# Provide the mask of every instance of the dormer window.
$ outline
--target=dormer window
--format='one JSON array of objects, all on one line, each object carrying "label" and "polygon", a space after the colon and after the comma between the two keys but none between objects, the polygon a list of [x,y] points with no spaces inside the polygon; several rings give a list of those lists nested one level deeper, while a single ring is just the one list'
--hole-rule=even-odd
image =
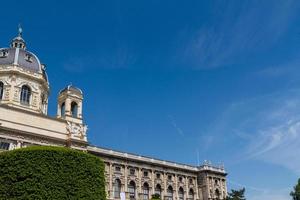
[{"label": "dormer window", "polygon": [[28,54],[25,55],[25,60],[29,62],[33,62],[33,60],[32,55]]},{"label": "dormer window", "polygon": [[8,51],[6,50],[1,50],[0,53],[0,58],[4,58],[8,56]]}]

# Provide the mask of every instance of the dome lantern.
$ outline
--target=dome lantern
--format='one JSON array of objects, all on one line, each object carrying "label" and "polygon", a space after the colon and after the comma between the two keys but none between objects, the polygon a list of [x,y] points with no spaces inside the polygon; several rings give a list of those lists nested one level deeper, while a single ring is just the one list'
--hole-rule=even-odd
[{"label": "dome lantern", "polygon": [[19,23],[18,30],[18,36],[13,39],[10,46],[12,47],[10,48],[18,48],[26,50],[24,49],[26,49],[26,45],[25,41],[22,37],[23,30],[20,24]]}]

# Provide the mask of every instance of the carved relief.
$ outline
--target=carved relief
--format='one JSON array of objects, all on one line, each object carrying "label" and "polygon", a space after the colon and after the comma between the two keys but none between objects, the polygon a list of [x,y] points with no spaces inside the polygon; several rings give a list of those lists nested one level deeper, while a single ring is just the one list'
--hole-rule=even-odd
[{"label": "carved relief", "polygon": [[14,100],[16,101],[20,100],[19,99],[20,88],[15,88],[14,91]]},{"label": "carved relief", "polygon": [[35,94],[34,93],[33,98],[32,104],[35,108],[37,105],[37,95]]},{"label": "carved relief", "polygon": [[88,128],[87,125],[78,124],[71,122],[67,121],[68,125],[67,124],[67,129],[68,133],[72,136],[79,137],[81,139],[86,139],[86,133]]},{"label": "carved relief", "polygon": [[5,87],[4,98],[6,100],[10,99],[9,98],[10,91],[10,87]]}]

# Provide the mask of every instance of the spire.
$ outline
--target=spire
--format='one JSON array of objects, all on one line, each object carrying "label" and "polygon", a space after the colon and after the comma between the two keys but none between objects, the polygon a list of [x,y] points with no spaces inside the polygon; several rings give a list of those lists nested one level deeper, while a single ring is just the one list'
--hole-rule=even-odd
[{"label": "spire", "polygon": [[18,36],[21,37],[22,37],[23,30],[21,26],[21,24],[19,24],[18,27]]},{"label": "spire", "polygon": [[21,26],[21,24],[19,24],[18,27],[18,36],[13,39],[11,43],[11,47],[14,48],[19,48],[24,49],[26,48],[26,44],[23,38],[22,39],[23,30]]}]

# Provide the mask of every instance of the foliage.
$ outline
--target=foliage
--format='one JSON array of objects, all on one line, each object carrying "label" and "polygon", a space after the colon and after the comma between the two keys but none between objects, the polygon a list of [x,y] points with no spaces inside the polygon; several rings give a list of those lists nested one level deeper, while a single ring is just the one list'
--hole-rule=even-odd
[{"label": "foliage", "polygon": [[156,194],[152,195],[152,196],[151,200],[160,200],[160,195],[159,194]]},{"label": "foliage", "polygon": [[293,200],[300,200],[300,179],[298,179],[298,181],[297,185],[294,186],[294,190],[289,194],[293,197]]},{"label": "foliage", "polygon": [[31,200],[50,199],[48,200],[58,199],[62,200],[67,199],[78,199],[89,200],[93,199],[104,200],[106,199],[104,173],[104,163],[97,157],[84,152],[61,147],[54,147],[36,146],[10,151],[0,153],[0,199],[11,200],[19,200],[24,199]]},{"label": "foliage", "polygon": [[228,193],[228,198],[227,196],[226,200],[246,200],[244,196],[245,190],[245,188],[238,190],[232,190],[230,191],[232,192]]}]

